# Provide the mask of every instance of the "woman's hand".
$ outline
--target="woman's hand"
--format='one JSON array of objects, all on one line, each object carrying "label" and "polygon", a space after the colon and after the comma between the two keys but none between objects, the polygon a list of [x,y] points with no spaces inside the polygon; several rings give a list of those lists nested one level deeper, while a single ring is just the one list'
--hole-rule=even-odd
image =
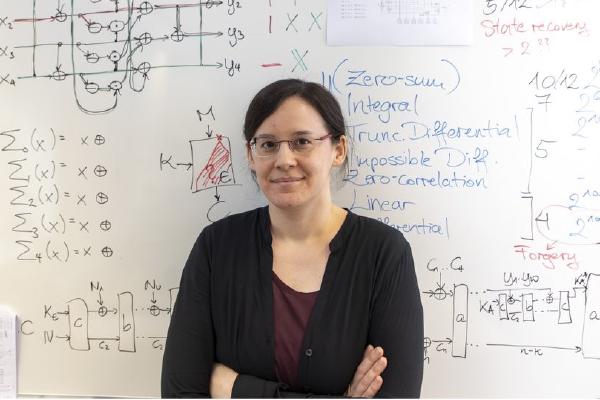
[{"label": "woman's hand", "polygon": [[210,394],[211,398],[231,398],[233,385],[237,377],[238,373],[223,364],[215,363],[212,371],[210,383]]},{"label": "woman's hand", "polygon": [[382,385],[383,381],[380,375],[387,366],[387,360],[383,355],[384,353],[381,347],[374,348],[372,345],[368,345],[363,356],[363,358],[356,371],[352,381],[347,390],[344,396],[355,397],[371,398],[378,392]]}]

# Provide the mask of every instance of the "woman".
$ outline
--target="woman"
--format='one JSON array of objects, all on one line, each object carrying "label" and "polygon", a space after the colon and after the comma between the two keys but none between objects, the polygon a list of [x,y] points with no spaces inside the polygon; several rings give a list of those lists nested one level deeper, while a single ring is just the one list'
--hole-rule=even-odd
[{"label": "woman", "polygon": [[340,106],[329,92],[317,84],[291,79],[274,82],[262,89],[251,102],[244,123],[248,162],[259,186],[268,201],[267,207],[227,217],[205,228],[197,240],[185,266],[169,330],[163,363],[162,380],[162,397],[296,397],[300,396],[401,397],[419,397],[423,364],[423,315],[410,247],[401,233],[375,220],[356,215],[334,204],[331,199],[330,178],[332,170],[347,163],[347,143]]}]

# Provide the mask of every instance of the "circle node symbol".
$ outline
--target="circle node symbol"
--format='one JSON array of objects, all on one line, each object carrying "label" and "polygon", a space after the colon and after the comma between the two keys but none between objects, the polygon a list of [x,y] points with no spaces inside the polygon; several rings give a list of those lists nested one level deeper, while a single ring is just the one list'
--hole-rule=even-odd
[{"label": "circle node symbol", "polygon": [[113,251],[110,247],[106,246],[101,250],[102,255],[107,258],[112,256],[113,255]]},{"label": "circle node symbol", "polygon": [[106,306],[100,306],[98,312],[99,316],[102,317],[106,316],[108,314],[108,310]]},{"label": "circle node symbol", "polygon": [[57,70],[52,73],[52,79],[59,81],[62,81],[66,79],[66,75],[63,71]]},{"label": "circle node symbol", "polygon": [[119,32],[123,30],[125,26],[125,23],[122,21],[118,20],[114,20],[110,22],[109,26],[109,30],[114,33],[115,33]]},{"label": "circle node symbol", "polygon": [[99,134],[95,136],[94,143],[97,145],[103,145],[105,142],[106,141],[104,136]]},{"label": "circle node symbol", "polygon": [[111,90],[118,91],[122,88],[122,83],[119,81],[112,81],[109,85],[109,87]]},{"label": "circle node symbol", "polygon": [[108,197],[105,193],[101,192],[97,192],[99,193],[96,196],[96,200],[98,204],[106,204],[108,201]]},{"label": "circle node symbol", "polygon": [[142,62],[138,67],[138,71],[144,75],[148,75],[147,74],[151,69],[151,67],[150,63],[146,62]]},{"label": "circle node symbol", "polygon": [[108,57],[111,62],[116,62],[120,60],[121,58],[121,54],[118,52],[113,50],[109,55]]},{"label": "circle node symbol", "polygon": [[104,231],[108,231],[110,230],[112,225],[110,221],[106,220],[105,220],[100,223],[100,228]]},{"label": "circle node symbol", "polygon": [[89,33],[95,34],[101,32],[102,28],[102,25],[99,23],[95,22],[88,24],[88,29]]},{"label": "circle node symbol", "polygon": [[185,37],[185,36],[181,30],[177,29],[171,34],[171,39],[176,42],[181,42]]},{"label": "circle node symbol", "polygon": [[145,31],[138,39],[139,43],[142,45],[147,45],[151,43],[153,39],[153,38],[150,33],[146,32]]},{"label": "circle node symbol", "polygon": [[67,16],[64,12],[60,11],[54,16],[54,19],[58,21],[58,22],[62,22],[66,21],[67,17]]},{"label": "circle node symbol", "polygon": [[97,93],[99,90],[99,85],[94,82],[87,82],[85,85],[85,89],[88,93],[93,94]]},{"label": "circle node symbol", "polygon": [[153,10],[154,8],[152,4],[147,1],[144,1],[144,2],[140,4],[139,9],[141,14],[144,15],[150,14]]},{"label": "circle node symbol", "polygon": [[438,288],[434,291],[434,295],[433,297],[437,300],[444,300],[447,296],[447,295],[446,291],[442,288]]},{"label": "circle node symbol", "polygon": [[107,172],[107,170],[104,166],[100,165],[97,165],[94,169],[94,174],[98,177],[102,177],[106,176]]},{"label": "circle node symbol", "polygon": [[85,55],[87,63],[88,62],[94,64],[98,62],[100,57],[99,56],[98,54],[94,53],[89,53]]},{"label": "circle node symbol", "polygon": [[160,315],[160,310],[156,305],[152,305],[149,310],[149,311],[152,316],[156,316]]}]

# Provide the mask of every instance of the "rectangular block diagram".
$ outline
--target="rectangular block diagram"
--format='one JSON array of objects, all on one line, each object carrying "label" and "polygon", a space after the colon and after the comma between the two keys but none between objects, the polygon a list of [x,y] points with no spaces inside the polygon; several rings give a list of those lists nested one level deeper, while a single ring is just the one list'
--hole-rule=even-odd
[{"label": "rectangular block diagram", "polygon": [[193,193],[208,189],[223,186],[230,186],[235,185],[235,177],[231,157],[231,148],[229,139],[221,135],[216,135],[218,136],[199,140],[191,140],[190,143],[192,154],[192,165],[193,177],[191,187]]}]

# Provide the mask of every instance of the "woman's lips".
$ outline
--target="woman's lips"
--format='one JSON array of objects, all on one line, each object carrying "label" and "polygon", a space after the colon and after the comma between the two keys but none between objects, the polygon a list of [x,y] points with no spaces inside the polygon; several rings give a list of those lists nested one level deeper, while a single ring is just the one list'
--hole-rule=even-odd
[{"label": "woman's lips", "polygon": [[298,177],[282,177],[280,178],[272,179],[271,182],[276,183],[290,183],[299,181],[303,179],[304,178]]}]

